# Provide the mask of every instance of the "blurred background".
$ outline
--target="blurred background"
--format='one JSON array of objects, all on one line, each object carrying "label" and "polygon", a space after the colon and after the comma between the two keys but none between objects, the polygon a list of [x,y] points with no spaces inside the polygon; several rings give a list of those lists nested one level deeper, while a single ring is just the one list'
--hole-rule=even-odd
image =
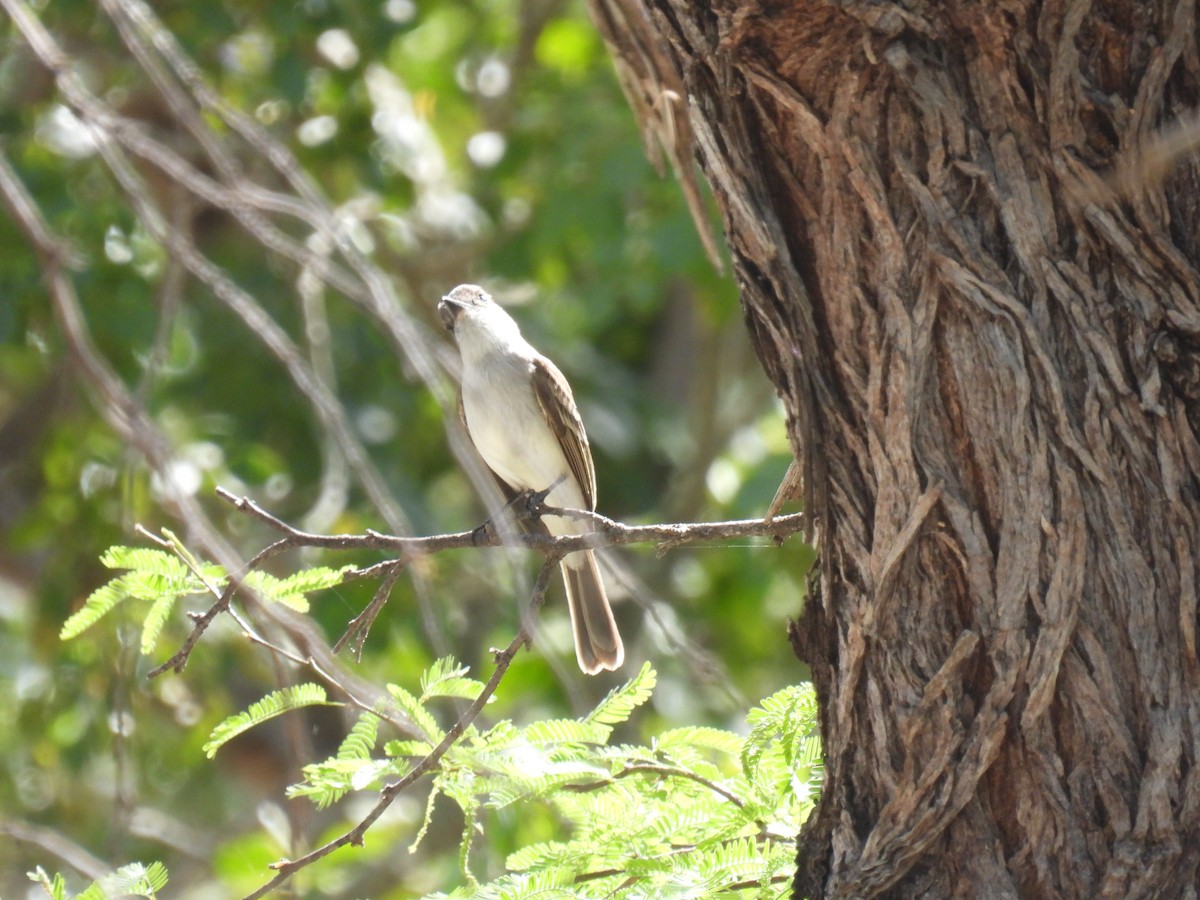
[{"label": "blurred background", "polygon": [[[168,448],[156,467],[121,432],[70,347],[43,280],[43,265],[15,221],[0,216],[0,723],[0,835],[0,896],[25,896],[34,865],[82,879],[91,868],[162,859],[171,871],[170,897],[226,897],[256,889],[269,862],[345,830],[372,804],[374,794],[321,811],[282,796],[303,763],[333,751],[350,721],[337,708],[275,721],[206,759],[200,749],[214,723],[297,677],[225,619],[205,635],[182,674],[145,678],[189,632],[180,608],[149,660],[137,652],[143,609],[128,603],[78,639],[59,642],[61,623],[111,574],[97,560],[110,544],[147,544],[132,528],[171,529],[203,556],[203,530],[181,496],[246,560],[273,536],[214,496],[216,485],[252,497],[280,518],[310,531],[435,533],[475,527],[487,512],[447,439],[456,353],[435,317],[436,300],[460,281],[484,283],[571,380],[596,456],[600,512],[629,524],[762,516],[790,460],[782,417],[744,334],[734,283],[706,255],[674,175],[656,173],[583,2],[529,0],[159,4],[160,33],[134,0],[42,0],[33,7],[7,0],[0,38],[0,150],[74,261],[73,286],[95,351],[157,428]],[[811,552],[795,538],[780,549],[761,539],[674,550],[659,559],[651,546],[609,552],[608,578],[627,648],[626,678],[648,659],[659,672],[658,690],[621,739],[636,740],[687,722],[738,729],[750,703],[807,675],[787,647],[785,620],[799,613]],[[365,681],[413,686],[431,660],[451,652],[486,680],[490,650],[511,640],[537,559],[490,550],[428,557],[399,580],[358,661],[342,662]],[[400,800],[358,850],[339,852],[295,885],[302,896],[409,897],[460,885],[457,811],[439,806],[418,853],[406,852],[424,813],[420,795]],[[555,580],[533,650],[520,655],[484,716],[519,719],[580,714],[624,677],[588,678],[576,671],[561,588]],[[161,77],[171,60],[193,60],[206,89],[295,156],[295,172],[209,109],[197,116],[224,150],[215,156],[188,129]],[[320,276],[347,268],[330,241],[278,199],[304,197],[305,177],[368,272],[385,272],[391,311]],[[514,846],[554,836],[555,820],[526,807],[493,815],[471,861],[480,877],[496,873]],[[314,597],[312,619],[330,643],[371,599],[376,583],[361,580]],[[193,174],[173,175],[82,121],[81,96],[115,129],[134,126]],[[243,184],[263,219],[305,254],[298,261],[270,243],[271,229],[238,216],[203,184]],[[270,571],[378,562],[380,555],[300,552],[274,559]],[[27,36],[41,27],[64,57],[75,95],[60,90]],[[226,278],[204,281],[153,228],[153,215]],[[341,411],[333,421],[295,376],[302,362]],[[179,43],[155,64],[140,55],[156,35]],[[219,295],[218,282],[241,287],[242,306]],[[105,156],[116,151],[129,163],[124,183]]]}]

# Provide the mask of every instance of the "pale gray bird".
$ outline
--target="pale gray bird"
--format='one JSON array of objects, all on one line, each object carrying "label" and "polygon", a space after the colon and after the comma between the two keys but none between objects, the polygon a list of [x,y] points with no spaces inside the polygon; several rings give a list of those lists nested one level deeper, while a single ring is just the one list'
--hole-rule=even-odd
[{"label": "pale gray bird", "polygon": [[[542,491],[557,483],[546,497],[547,506],[595,511],[596,490],[594,468],[587,437],[569,385],[557,367],[524,339],[516,322],[480,287],[467,284],[454,288],[437,306],[442,320],[455,337],[462,359],[461,408],[466,428],[481,457],[495,475],[503,493],[510,498],[526,491]],[[587,674],[619,668],[625,653],[592,550],[569,553],[561,562],[579,666]],[[542,521],[552,535],[584,534],[590,527],[580,519],[545,516]]]}]

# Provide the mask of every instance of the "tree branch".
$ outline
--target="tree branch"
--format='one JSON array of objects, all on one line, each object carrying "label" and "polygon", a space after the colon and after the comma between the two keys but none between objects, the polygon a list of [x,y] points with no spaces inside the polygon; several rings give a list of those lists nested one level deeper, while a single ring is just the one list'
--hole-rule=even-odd
[{"label": "tree branch", "polygon": [[288,548],[310,547],[342,551],[364,549],[392,551],[398,558],[357,572],[358,577],[383,571],[385,578],[370,605],[353,621],[334,649],[339,650],[351,641],[360,646],[401,571],[417,558],[447,550],[482,547],[513,547],[531,549],[556,558],[577,550],[654,543],[660,556],[672,548],[686,544],[749,537],[771,537],[777,545],[804,527],[805,516],[799,513],[768,520],[734,520],[710,523],[682,523],[629,526],[593,512],[545,507],[532,512],[536,516],[548,515],[585,519],[596,529],[588,534],[555,537],[508,527],[484,527],[462,532],[413,537],[387,535],[370,530],[366,534],[326,535],[301,531],[270,513],[246,496],[238,496],[218,486],[217,494],[238,509],[284,535],[259,552],[236,577],[232,576],[216,603],[196,618],[193,629],[178,652],[148,674],[151,679],[167,671],[181,672],[200,637],[217,615],[226,610],[247,574],[271,557]]},{"label": "tree branch", "polygon": [[769,537],[780,543],[803,528],[805,517],[801,512],[768,520],[761,519],[731,520],[708,523],[668,523],[644,525],[626,525],[595,512],[547,507],[537,510],[535,515],[583,519],[591,522],[595,530],[587,534],[555,537],[542,534],[486,529],[417,537],[395,536],[372,531],[359,535],[326,535],[303,532],[272,515],[248,497],[240,497],[218,487],[217,494],[239,509],[285,535],[288,546],[302,546],[344,550],[357,549],[392,550],[407,560],[446,550],[479,547],[515,546],[545,552],[556,550],[564,554],[583,549],[653,543],[658,545],[660,553],[685,544],[748,537]]}]

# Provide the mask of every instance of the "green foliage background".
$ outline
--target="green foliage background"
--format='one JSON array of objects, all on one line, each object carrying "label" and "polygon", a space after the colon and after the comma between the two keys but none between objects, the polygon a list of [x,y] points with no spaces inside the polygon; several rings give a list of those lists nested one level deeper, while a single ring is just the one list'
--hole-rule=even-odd
[{"label": "green foliage background", "polygon": [[[706,261],[674,180],[652,170],[606,54],[579,2],[253,2],[162,5],[157,11],[229,103],[253,114],[295,152],[331,200],[357,218],[373,259],[394,275],[398,293],[439,342],[434,303],[453,284],[477,279],[512,306],[531,341],[555,359],[573,383],[596,454],[601,512],[628,523],[761,516],[789,460],[783,424],[743,333],[733,284]],[[109,545],[134,543],[133,524],[187,530],[160,507],[158,487],[137,455],[108,430],[68,359],[33,254],[14,223],[0,218],[0,264],[0,722],[0,829],[60,835],[114,866],[133,859],[166,861],[173,896],[218,896],[257,886],[268,862],[344,830],[363,810],[353,799],[325,810],[283,796],[304,763],[335,751],[354,719],[321,707],[249,732],[209,761],[201,749],[213,725],[280,685],[277,664],[229,627],[208,633],[182,676],[143,677],[188,631],[180,613],[167,622],[151,659],[139,658],[140,619],[129,611],[63,645],[61,625],[110,574],[99,561]],[[178,477],[191,486],[247,557],[267,536],[212,496],[215,485],[250,494],[286,521],[304,522],[328,482],[331,460],[312,412],[259,342],[193,279],[184,279],[177,313],[163,314],[172,261],[148,236],[97,155],[81,149],[51,80],[8,20],[0,23],[0,128],[4,150],[53,227],[84,257],[74,279],[98,348],[145,403],[176,448]],[[788,650],[783,622],[799,611],[810,553],[795,540],[780,550],[758,544],[677,550],[660,559],[645,548],[617,553],[665,627],[615,589],[631,672],[649,659],[658,672],[658,688],[621,737],[632,742],[683,724],[744,728],[750,704],[805,675]],[[442,410],[357,307],[327,291],[330,366],[339,399],[418,534],[471,528],[485,513],[447,449]],[[491,648],[511,639],[522,600],[493,554],[451,554],[423,562],[430,607],[422,614],[411,580],[401,579],[355,670],[377,683],[415,684],[422,670],[448,650],[486,679]],[[420,799],[401,800],[360,849],[322,863],[313,895],[407,897],[460,885],[458,812],[442,803],[417,854],[403,851],[425,812]],[[47,0],[36,9],[93,91],[169,144],[175,125],[97,3]],[[224,212],[181,202],[178,186],[145,170],[158,202],[188,223],[198,247],[222,267],[300,342],[311,325],[297,297],[295,267],[266,253]],[[520,655],[484,716],[517,721],[582,714],[621,679],[579,676],[556,584],[534,652]],[[562,839],[553,809],[503,809],[489,815],[471,862],[480,878],[499,874],[506,854],[528,842]],[[0,840],[0,896],[27,891],[26,870],[68,868],[36,840]],[[332,641],[371,597],[373,584],[358,582],[315,596],[311,613]],[[327,532],[384,528],[380,515],[352,485],[320,523]],[[338,554],[297,553],[274,568],[370,563]],[[247,176],[272,183],[261,161],[247,154]],[[411,114],[383,109],[385,92]]]}]

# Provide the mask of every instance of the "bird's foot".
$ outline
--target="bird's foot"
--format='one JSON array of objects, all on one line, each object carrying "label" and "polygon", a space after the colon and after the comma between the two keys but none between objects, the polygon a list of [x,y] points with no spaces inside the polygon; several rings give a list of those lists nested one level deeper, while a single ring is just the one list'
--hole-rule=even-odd
[{"label": "bird's foot", "polygon": [[494,540],[497,530],[496,522],[503,519],[507,512],[519,523],[526,523],[540,520],[546,508],[545,502],[549,494],[553,491],[565,480],[565,476],[561,476],[548,487],[541,491],[525,490],[512,496],[501,510],[478,526],[470,533],[473,545],[489,544]]},{"label": "bird's foot", "polygon": [[549,494],[564,482],[566,476],[559,476],[551,485],[544,489],[539,491],[526,490],[514,498],[514,502],[523,508],[524,515],[531,519],[539,519],[545,508],[545,502]]}]

